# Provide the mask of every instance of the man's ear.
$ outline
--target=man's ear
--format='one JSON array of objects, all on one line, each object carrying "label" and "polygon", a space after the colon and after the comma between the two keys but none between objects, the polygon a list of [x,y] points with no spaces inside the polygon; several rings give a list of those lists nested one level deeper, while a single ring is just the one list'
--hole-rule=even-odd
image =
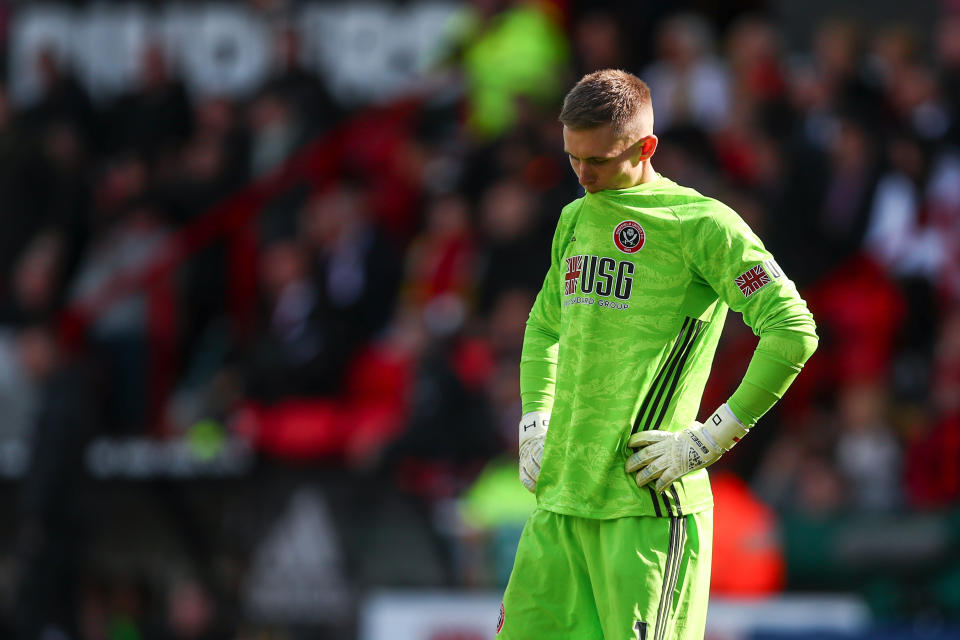
[{"label": "man's ear", "polygon": [[656,135],[652,134],[638,141],[638,153],[636,157],[637,162],[648,160],[653,156],[658,144],[658,139]]}]

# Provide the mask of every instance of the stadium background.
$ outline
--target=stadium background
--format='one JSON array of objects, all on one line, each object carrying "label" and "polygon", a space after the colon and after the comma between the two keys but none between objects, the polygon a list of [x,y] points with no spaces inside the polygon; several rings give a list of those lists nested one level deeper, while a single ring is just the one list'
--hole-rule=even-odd
[{"label": "stadium background", "polygon": [[[601,67],[626,67],[651,83],[657,115],[657,171],[729,203],[756,229],[801,288],[818,321],[822,346],[782,403],[712,472],[719,506],[709,638],[960,638],[960,12],[958,2],[505,2],[309,2],[252,0],[236,2],[0,2],[4,80],[0,92],[0,507],[0,638],[488,639],[521,525],[532,504],[515,477],[518,359],[525,316],[546,269],[551,232],[562,204],[580,195],[559,143],[558,100],[579,75]],[[732,316],[720,346],[704,405],[722,401],[743,372],[756,338]]]}]

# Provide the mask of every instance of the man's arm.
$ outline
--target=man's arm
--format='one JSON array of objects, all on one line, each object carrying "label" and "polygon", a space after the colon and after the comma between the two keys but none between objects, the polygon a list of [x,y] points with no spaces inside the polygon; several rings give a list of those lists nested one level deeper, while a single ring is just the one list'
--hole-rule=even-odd
[{"label": "man's arm", "polygon": [[539,324],[532,318],[527,322],[522,349],[520,369],[520,384],[523,414],[537,411],[549,413],[552,409],[555,389],[559,346],[557,334]]},{"label": "man's arm", "polygon": [[641,486],[657,478],[656,488],[659,492],[682,475],[711,464],[740,440],[747,432],[783,395],[815,350],[818,342],[813,318],[792,282],[785,275],[759,240],[735,213],[720,205],[716,214],[696,219],[696,227],[684,235],[684,251],[692,268],[733,310],[738,312],[760,338],[742,382],[730,398],[703,423],[696,422],[683,432],[648,431],[636,433],[627,444],[641,448],[627,460],[627,472],[637,472],[637,483]]},{"label": "man's arm", "polygon": [[782,396],[801,370],[804,364],[815,351],[818,343],[813,317],[804,305],[803,309],[783,309],[782,313],[772,318],[757,330],[760,338],[742,381],[727,403],[735,415],[747,426],[755,424]]},{"label": "man's arm", "polygon": [[783,395],[817,347],[818,341],[814,319],[793,283],[783,272],[759,239],[735,213],[721,205],[715,215],[700,220],[688,251],[692,266],[730,308],[741,314],[743,320],[760,338],[742,382],[728,400],[729,409],[748,427],[756,423]]},{"label": "man's arm", "polygon": [[534,493],[539,475],[541,459],[554,399],[558,359],[561,293],[560,284],[562,277],[561,264],[569,234],[568,230],[569,224],[565,216],[561,215],[551,248],[551,263],[543,285],[533,305],[526,326],[520,364],[520,388],[523,414],[519,426],[520,462],[520,477],[525,487]]}]

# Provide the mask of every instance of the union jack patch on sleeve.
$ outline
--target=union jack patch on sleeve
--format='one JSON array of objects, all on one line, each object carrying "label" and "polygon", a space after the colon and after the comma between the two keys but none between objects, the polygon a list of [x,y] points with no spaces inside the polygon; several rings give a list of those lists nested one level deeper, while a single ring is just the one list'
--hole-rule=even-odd
[{"label": "union jack patch on sleeve", "polygon": [[771,278],[761,263],[743,273],[735,279],[735,283],[744,296],[748,297],[770,282]]}]

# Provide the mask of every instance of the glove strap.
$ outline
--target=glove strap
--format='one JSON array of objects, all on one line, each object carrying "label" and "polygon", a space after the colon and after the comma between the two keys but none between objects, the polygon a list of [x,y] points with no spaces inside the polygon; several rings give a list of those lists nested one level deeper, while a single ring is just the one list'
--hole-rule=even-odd
[{"label": "glove strap", "polygon": [[545,435],[548,429],[550,414],[546,412],[527,412],[521,419],[519,425],[519,442],[521,445],[528,440]]},{"label": "glove strap", "polygon": [[730,450],[748,431],[747,427],[739,420],[725,402],[704,422],[704,433],[721,449],[725,452]]}]

